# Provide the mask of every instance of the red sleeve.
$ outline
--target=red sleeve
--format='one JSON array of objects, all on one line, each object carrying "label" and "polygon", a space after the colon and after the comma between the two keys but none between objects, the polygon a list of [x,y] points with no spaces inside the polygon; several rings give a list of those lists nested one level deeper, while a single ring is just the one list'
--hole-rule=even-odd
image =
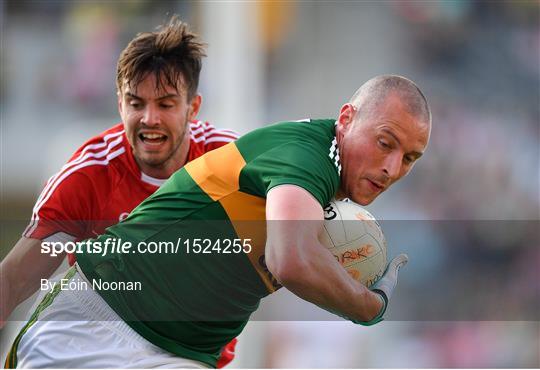
[{"label": "red sleeve", "polygon": [[122,154],[125,150],[123,143],[124,133],[122,124],[118,124],[90,139],[78,149],[60,171],[49,179],[37,200],[32,213],[31,221],[22,236],[38,239],[57,238],[61,241],[85,238],[91,230],[90,221],[99,219],[99,205],[97,201],[97,190],[106,191],[108,183],[107,174],[99,164],[108,164],[110,160]]},{"label": "red sleeve", "polygon": [[56,234],[65,241],[66,239],[81,239],[88,233],[89,221],[97,218],[94,214],[96,210],[96,198],[95,187],[92,180],[86,173],[79,171],[62,171],[50,178],[45,186],[34,207],[31,222],[24,232],[23,236],[42,240],[50,237],[54,238]]},{"label": "red sleeve", "polygon": [[235,349],[237,342],[237,338],[235,338],[230,342],[223,348],[217,363],[217,368],[220,369],[224,367],[230,363],[235,357]]}]

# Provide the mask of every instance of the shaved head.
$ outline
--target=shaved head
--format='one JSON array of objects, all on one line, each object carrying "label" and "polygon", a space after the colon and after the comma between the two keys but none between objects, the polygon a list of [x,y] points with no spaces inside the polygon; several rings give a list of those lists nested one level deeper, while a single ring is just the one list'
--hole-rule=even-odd
[{"label": "shaved head", "polygon": [[361,205],[368,205],[379,195],[410,172],[415,164],[423,155],[428,144],[431,128],[431,114],[427,101],[423,94],[413,82],[403,77],[394,75],[382,75],[369,80],[358,89],[348,103],[341,107],[336,128],[336,136],[342,167],[340,187],[337,197],[347,197]]},{"label": "shaved head", "polygon": [[426,123],[431,124],[431,111],[424,95],[414,82],[404,77],[396,75],[382,75],[370,79],[359,88],[350,99],[349,103],[356,107],[361,112],[361,116],[370,116],[380,105],[384,103],[389,94],[396,95],[404,105],[406,110],[421,121]]}]

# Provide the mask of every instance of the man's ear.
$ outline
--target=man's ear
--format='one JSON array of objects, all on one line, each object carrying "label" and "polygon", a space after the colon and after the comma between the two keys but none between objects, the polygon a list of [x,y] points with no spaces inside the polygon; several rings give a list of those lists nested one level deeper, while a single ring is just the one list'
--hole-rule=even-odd
[{"label": "man's ear", "polygon": [[190,121],[195,119],[201,107],[202,103],[202,97],[200,94],[196,94],[191,100],[188,115],[188,117]]},{"label": "man's ear", "polygon": [[120,92],[118,90],[117,93],[117,97],[118,111],[121,117],[123,116],[123,107],[122,96]]},{"label": "man's ear", "polygon": [[338,130],[339,133],[343,133],[349,129],[352,125],[355,116],[357,112],[355,106],[350,103],[342,105],[340,112],[337,122]]}]

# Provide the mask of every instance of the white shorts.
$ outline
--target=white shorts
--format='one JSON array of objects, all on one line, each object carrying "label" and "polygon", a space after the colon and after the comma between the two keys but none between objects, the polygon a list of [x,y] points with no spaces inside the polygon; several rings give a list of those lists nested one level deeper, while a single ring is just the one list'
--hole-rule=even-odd
[{"label": "white shorts", "polygon": [[[94,290],[62,290],[55,296],[45,295],[30,321],[22,330],[7,358],[5,365],[20,368],[172,368],[205,369],[210,367],[201,362],[179,357],[152,344],[137,333],[122,320]],[[78,282],[87,280],[80,271],[73,269],[71,281]],[[60,276],[50,281],[58,281],[65,276]]]}]

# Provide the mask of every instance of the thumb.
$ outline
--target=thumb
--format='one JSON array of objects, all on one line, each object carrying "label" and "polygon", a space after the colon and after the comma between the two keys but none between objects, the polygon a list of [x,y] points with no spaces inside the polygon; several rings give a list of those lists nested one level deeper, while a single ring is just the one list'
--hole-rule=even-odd
[{"label": "thumb", "polygon": [[409,259],[407,254],[402,253],[394,258],[392,260],[389,265],[389,269],[395,270],[398,273],[399,269],[407,264]]}]

